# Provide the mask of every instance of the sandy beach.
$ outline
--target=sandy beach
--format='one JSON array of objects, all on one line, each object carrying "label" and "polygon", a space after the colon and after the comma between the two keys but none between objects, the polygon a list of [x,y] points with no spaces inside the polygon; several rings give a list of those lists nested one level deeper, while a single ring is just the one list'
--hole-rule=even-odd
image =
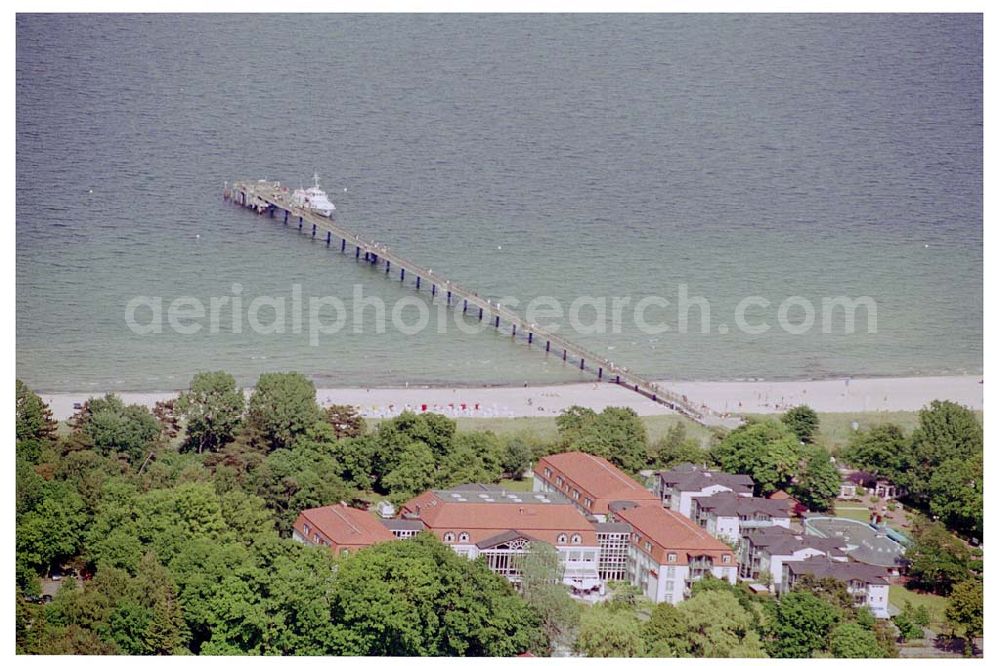
[{"label": "sandy beach", "polygon": [[[934,399],[948,399],[978,410],[983,410],[983,387],[981,376],[964,376],[889,378],[869,378],[805,381],[661,382],[662,386],[683,395],[696,404],[706,405],[719,412],[742,413],[776,413],[799,404],[807,404],[819,412],[915,411]],[[324,388],[316,391],[320,405],[351,404],[367,417],[388,417],[409,409],[413,411],[430,411],[456,417],[505,417],[554,416],[573,404],[600,410],[608,406],[628,406],[641,415],[668,414],[669,410],[622,387],[605,383],[577,383],[551,386],[489,387]],[[75,410],[74,405],[84,402],[91,394],[81,393],[42,394],[57,419],[67,419]],[[151,407],[158,401],[176,397],[178,392],[121,392],[122,400]]]}]

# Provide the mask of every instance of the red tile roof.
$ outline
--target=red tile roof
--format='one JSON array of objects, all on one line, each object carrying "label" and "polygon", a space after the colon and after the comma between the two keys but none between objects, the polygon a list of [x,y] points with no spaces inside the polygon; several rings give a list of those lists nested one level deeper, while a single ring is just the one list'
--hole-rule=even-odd
[{"label": "red tile roof", "polygon": [[394,539],[392,532],[388,529],[371,513],[339,504],[303,510],[294,523],[293,529],[310,543],[320,543],[324,540],[334,549],[347,548],[351,550]]},{"label": "red tile roof", "polygon": [[[671,563],[686,564],[690,557],[701,555],[711,556],[716,566],[736,566],[731,547],[711,535],[685,516],[657,505],[644,503],[625,506],[616,506],[613,512],[616,519],[629,523],[641,541],[648,541],[652,544],[649,552],[655,560],[663,564]],[[676,561],[670,563],[667,556],[670,552],[676,554]],[[730,555],[729,563],[721,562],[721,555]]]},{"label": "red tile roof", "polygon": [[[441,538],[448,532],[454,533],[455,543],[460,543],[459,535],[466,531],[470,537],[467,543],[474,544],[507,531],[515,530],[529,537],[557,545],[574,545],[571,541],[573,533],[581,536],[580,545],[592,546],[597,544],[595,527],[571,504],[564,502],[540,503],[516,503],[488,502],[469,495],[466,501],[449,501],[446,491],[428,491],[408,502],[402,508],[402,514],[421,520],[427,528]],[[558,536],[564,533],[568,540],[564,543],[559,543]]]},{"label": "red tile roof", "polygon": [[[534,467],[534,474],[548,485],[571,499],[591,514],[601,515],[609,512],[608,502],[616,500],[626,500],[642,502],[660,503],[658,499],[640,483],[629,476],[606,459],[602,457],[580,452],[569,452],[542,457]],[[574,489],[580,493],[580,498],[574,498],[571,494]],[[561,487],[557,482],[557,477],[562,477],[564,482]],[[584,503],[584,499],[591,499],[590,507]],[[548,476],[545,472],[547,468],[552,470]]]}]

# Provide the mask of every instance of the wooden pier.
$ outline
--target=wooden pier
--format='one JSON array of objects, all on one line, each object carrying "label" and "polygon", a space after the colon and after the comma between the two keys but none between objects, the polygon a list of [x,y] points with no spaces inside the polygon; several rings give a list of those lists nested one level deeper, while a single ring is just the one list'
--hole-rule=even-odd
[{"label": "wooden pier", "polygon": [[561,356],[564,362],[574,364],[583,372],[593,373],[598,380],[613,383],[640,394],[702,425],[711,426],[734,427],[740,423],[740,419],[717,413],[703,405],[696,406],[682,396],[667,390],[633,372],[558,335],[538,328],[513,312],[437,273],[410,262],[382,244],[365,239],[328,218],[293,203],[289,190],[276,181],[238,181],[224,186],[224,198],[259,214],[281,219],[285,225],[293,225],[301,232],[307,232],[330,247],[338,245],[341,252],[353,251],[355,258],[371,264],[384,266],[386,274],[394,272],[404,284],[409,279],[416,289],[430,289],[432,298],[445,293],[449,307],[463,307],[463,313],[481,321],[485,320],[498,331],[502,329],[516,339],[523,340],[531,347],[538,346],[547,354],[553,353]]}]

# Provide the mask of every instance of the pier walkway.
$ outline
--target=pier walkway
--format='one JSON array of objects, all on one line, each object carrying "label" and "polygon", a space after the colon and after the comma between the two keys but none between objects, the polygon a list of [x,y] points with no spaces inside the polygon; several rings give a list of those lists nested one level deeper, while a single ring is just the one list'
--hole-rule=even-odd
[{"label": "pier walkway", "polygon": [[717,413],[703,405],[697,406],[682,396],[666,390],[656,384],[565,338],[537,327],[513,312],[471,290],[407,260],[382,244],[367,240],[332,220],[293,203],[289,191],[278,182],[261,180],[257,181],[238,181],[224,186],[224,198],[272,218],[279,216],[287,226],[291,220],[301,232],[308,229],[312,237],[325,242],[327,246],[338,242],[342,253],[354,248],[355,258],[371,264],[384,266],[386,275],[393,271],[399,274],[401,282],[406,283],[408,274],[416,289],[429,288],[433,297],[443,293],[449,306],[462,308],[465,314],[485,321],[499,331],[502,327],[516,338],[525,340],[529,346],[540,345],[546,354],[560,354],[564,362],[576,364],[580,370],[594,373],[599,381],[607,381],[636,392],[702,425],[711,426],[734,427],[741,422],[738,418]]}]

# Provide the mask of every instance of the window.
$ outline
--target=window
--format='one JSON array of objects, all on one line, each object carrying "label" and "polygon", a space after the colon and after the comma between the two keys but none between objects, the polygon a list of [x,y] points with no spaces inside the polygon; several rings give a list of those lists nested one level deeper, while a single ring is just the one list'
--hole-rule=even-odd
[{"label": "window", "polygon": [[446,543],[450,543],[454,542],[455,538],[455,536],[453,532],[447,532],[444,536],[444,540]]},{"label": "window", "polygon": [[668,556],[668,562],[676,562],[676,553],[669,553]]},{"label": "window", "polygon": [[552,472],[551,468],[546,467],[544,471],[544,476],[547,478],[551,478]]},{"label": "window", "polygon": [[344,547],[340,549],[340,554],[343,556],[348,555],[350,551],[349,552],[349,548]]},{"label": "window", "polygon": [[652,546],[651,542],[647,541],[644,544],[644,548],[647,552],[651,552],[651,548]]},{"label": "window", "polygon": [[318,534],[314,534],[313,537],[314,543],[318,544],[320,541],[319,535]]},{"label": "window", "polygon": [[567,541],[567,535],[564,533],[560,533],[557,538],[557,543],[560,544],[565,544]]},{"label": "window", "polygon": [[310,527],[308,523],[303,524],[303,531],[304,535],[308,536],[310,533]]},{"label": "window", "polygon": [[571,542],[574,544],[579,544],[582,542],[582,538],[580,534],[575,533],[572,535]]},{"label": "window", "polygon": [[470,540],[470,536],[468,532],[462,532],[459,536],[459,541],[462,543],[466,543]]},{"label": "window", "polygon": [[592,503],[591,499],[585,497],[584,504],[587,508],[591,508],[592,504]]},{"label": "window", "polygon": [[574,489],[572,492],[573,499],[579,499],[580,497],[580,493],[578,490]]},{"label": "window", "polygon": [[723,564],[729,564],[731,559],[731,555],[726,554],[722,556],[722,560]]},{"label": "window", "polygon": [[558,487],[562,487],[563,483],[563,477],[561,476],[557,476],[556,480],[556,484]]}]

